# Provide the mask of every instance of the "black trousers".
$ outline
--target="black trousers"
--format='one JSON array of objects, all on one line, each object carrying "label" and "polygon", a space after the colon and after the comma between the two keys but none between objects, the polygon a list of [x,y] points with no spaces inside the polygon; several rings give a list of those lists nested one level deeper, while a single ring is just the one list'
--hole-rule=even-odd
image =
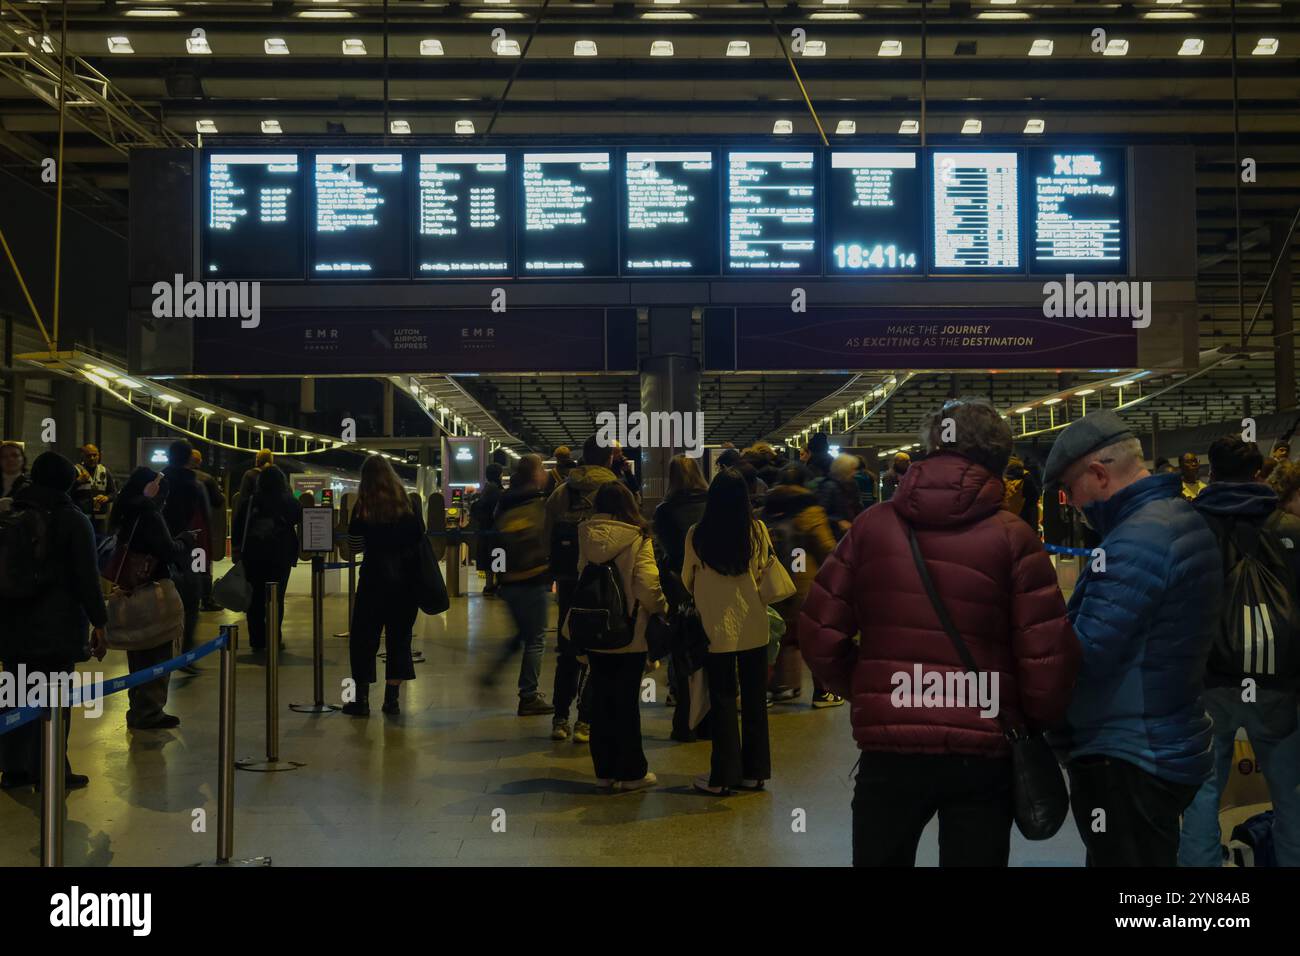
[{"label": "black trousers", "polygon": [[[129,704],[126,719],[128,727],[153,721],[162,716],[168,699],[170,674],[165,674],[159,678],[128,690]],[[173,642],[168,642],[154,648],[126,652],[129,669],[132,674],[149,669],[167,661],[173,656]]]},{"label": "black trousers", "polygon": [[1077,829],[1087,849],[1086,865],[1092,867],[1176,867],[1180,835],[1180,818],[1199,790],[1199,786],[1176,783],[1159,778],[1130,762],[1102,755],[1089,755],[1071,760],[1067,765],[1071,794],[1071,805]]},{"label": "black trousers", "polygon": [[195,636],[202,597],[203,584],[201,575],[190,570],[188,560],[178,577],[174,579],[183,605],[184,617],[181,651],[185,652],[193,649],[195,645]]},{"label": "black trousers", "polygon": [[711,714],[706,714],[695,728],[690,727],[691,694],[689,676],[683,673],[684,668],[676,667],[670,657],[667,670],[670,687],[675,699],[675,704],[672,722],[671,739],[681,742],[691,742],[709,739]]},{"label": "black trousers", "polygon": [[[707,655],[706,666],[710,700],[710,728],[712,749],[710,786],[735,787],[744,780],[768,780],[771,776],[766,697],[767,672],[766,645],[745,651]],[[739,697],[739,723],[737,718]]]},{"label": "black trousers", "polygon": [[[577,721],[590,723],[591,696],[588,679],[588,668],[579,662],[580,649],[565,637],[557,635],[558,658],[553,690],[554,720],[567,720],[572,703],[577,699]],[[556,579],[556,590],[559,615],[558,621],[561,628],[571,605],[573,593],[577,583],[576,579]]]},{"label": "black trousers", "polygon": [[267,624],[265,610],[267,583],[275,583],[278,587],[278,623],[282,631],[286,601],[286,595],[291,569],[282,565],[245,559],[245,575],[252,588],[252,601],[246,615],[249,648],[262,650],[267,644]]},{"label": "black trousers", "polygon": [[[42,760],[42,719],[36,719],[0,737],[0,771],[33,781],[39,780]],[[24,661],[28,678],[35,673],[44,673],[50,681],[62,680],[60,675],[75,672],[76,664],[70,661],[43,659]],[[66,756],[72,716],[71,708],[63,708],[63,715],[65,739],[65,775],[72,772]],[[18,661],[4,662],[4,670],[17,675]]]},{"label": "black trousers", "polygon": [[647,774],[648,766],[642,744],[640,717],[640,688],[646,660],[646,653],[591,653],[590,658],[590,677],[588,684],[590,692],[591,730],[590,749],[597,778],[624,781],[639,780]]},{"label": "black trousers", "polygon": [[917,754],[864,751],[861,755],[852,805],[854,867],[914,867],[918,841],[929,822],[938,812],[940,867],[1007,866],[1009,855],[1010,831],[1013,820],[1010,759],[948,754]]},{"label": "black trousers", "polygon": [[412,593],[388,593],[358,588],[349,633],[349,647],[351,672],[357,688],[358,700],[367,696],[366,687],[377,680],[376,661],[382,631],[387,654],[385,670],[385,680],[414,680],[416,676],[411,655],[413,628],[419,609]]}]

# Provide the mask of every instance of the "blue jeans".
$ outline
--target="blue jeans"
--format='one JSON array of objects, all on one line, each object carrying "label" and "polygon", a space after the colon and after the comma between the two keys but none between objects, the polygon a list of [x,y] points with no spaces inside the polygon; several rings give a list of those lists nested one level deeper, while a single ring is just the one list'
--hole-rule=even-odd
[{"label": "blue jeans", "polygon": [[1264,774],[1274,808],[1273,840],[1279,866],[1300,866],[1300,730],[1296,730],[1296,696],[1260,688],[1256,703],[1242,703],[1240,687],[1208,688],[1203,697],[1207,711],[1213,719],[1214,775],[1202,786],[1183,816],[1178,861],[1180,866],[1217,867],[1221,865],[1219,809],[1222,792],[1232,768],[1233,745],[1238,726],[1245,728]]},{"label": "blue jeans", "polygon": [[527,698],[537,693],[544,650],[544,641],[550,603],[550,590],[544,575],[533,581],[501,583],[498,592],[509,608],[516,626],[516,635],[500,656],[502,663],[523,646],[523,651],[518,684],[520,698]]}]

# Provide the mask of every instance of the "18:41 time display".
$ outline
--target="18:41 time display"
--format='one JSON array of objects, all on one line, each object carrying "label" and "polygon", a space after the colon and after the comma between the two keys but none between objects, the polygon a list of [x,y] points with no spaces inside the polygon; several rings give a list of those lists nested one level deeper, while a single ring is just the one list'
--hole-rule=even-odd
[{"label": "18:41 time display", "polygon": [[917,268],[917,256],[915,252],[900,253],[894,244],[883,245],[879,244],[869,247],[857,243],[847,244],[842,243],[833,247],[832,253],[835,258],[836,267],[840,269],[880,269],[884,270],[913,269]]}]

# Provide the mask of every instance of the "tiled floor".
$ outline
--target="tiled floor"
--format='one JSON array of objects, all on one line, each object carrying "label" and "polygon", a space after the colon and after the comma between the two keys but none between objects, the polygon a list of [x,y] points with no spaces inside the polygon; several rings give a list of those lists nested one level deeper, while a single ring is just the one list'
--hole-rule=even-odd
[{"label": "tiled floor", "polygon": [[[419,617],[415,646],[425,653],[416,681],[403,687],[403,716],[358,718],[293,714],[286,705],[312,696],[310,615],[304,569],[297,569],[288,600],[281,685],[280,756],[305,765],[284,773],[236,772],[235,857],[270,856],[276,865],[600,865],[848,865],[851,773],[856,757],[846,707],[813,712],[806,704],[771,709],[773,778],[768,792],[714,799],[691,792],[691,777],[707,769],[710,745],[672,743],[663,672],[657,672],[656,702],[642,707],[646,751],[661,786],[650,792],[622,795],[596,793],[587,746],[549,740],[549,717],[514,717],[513,667],[488,699],[480,699],[474,679],[512,630],[504,603],[472,593],[439,618]],[[129,733],[124,729],[125,693],[110,698],[98,720],[74,715],[70,752],[73,768],[92,777],[89,788],[68,795],[67,864],[177,866],[213,859],[215,848],[217,658],[209,657],[196,678],[172,677],[170,710],[184,720],[176,731]],[[38,858],[38,798],[27,789],[0,794],[0,865],[34,865]],[[258,757],[264,745],[264,671],[243,652],[238,669],[237,755]],[[1012,865],[1075,865],[1083,859],[1080,842],[1069,823],[1053,841],[1030,845],[1013,833]],[[325,668],[327,699],[336,701],[347,667],[347,642],[331,635],[344,627],[345,597],[326,598]],[[919,864],[937,863],[934,822],[920,845]],[[236,615],[203,614],[204,640]],[[112,652],[101,667],[111,675],[126,671],[124,655]],[[542,688],[549,694],[555,655],[547,653]],[[197,809],[206,810],[207,832],[195,832]],[[807,820],[802,833],[792,825],[799,810]]]}]

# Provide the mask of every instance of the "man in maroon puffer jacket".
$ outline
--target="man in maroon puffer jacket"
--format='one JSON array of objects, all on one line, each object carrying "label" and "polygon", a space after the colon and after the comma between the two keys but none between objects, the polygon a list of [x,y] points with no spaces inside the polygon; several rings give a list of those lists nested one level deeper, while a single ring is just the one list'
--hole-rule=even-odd
[{"label": "man in maroon puffer jacket", "polygon": [[[913,865],[919,836],[936,812],[940,815],[940,865],[1007,865],[1012,818],[1010,757],[998,715],[1012,726],[1037,729],[1062,720],[1079,666],[1080,648],[1069,624],[1053,566],[1031,528],[1004,508],[1001,477],[1013,447],[1010,429],[994,408],[982,400],[952,400],[931,418],[926,430],[928,458],[909,467],[892,499],[861,514],[817,575],[800,617],[799,646],[812,672],[830,691],[850,698],[854,736],[862,752],[853,805],[853,865]],[[978,668],[978,679],[967,683],[965,668],[926,594],[909,543],[907,525],[913,528],[931,578]]]}]

